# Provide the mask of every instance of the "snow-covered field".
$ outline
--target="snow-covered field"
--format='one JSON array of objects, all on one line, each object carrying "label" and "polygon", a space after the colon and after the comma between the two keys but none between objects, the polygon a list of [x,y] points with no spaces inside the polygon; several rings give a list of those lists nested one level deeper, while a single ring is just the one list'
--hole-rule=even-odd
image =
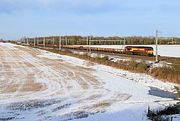
[{"label": "snow-covered field", "polygon": [[[169,93],[174,91],[175,84],[165,83],[144,74],[131,73],[127,71],[120,70],[86,61],[72,57],[56,54],[42,50],[19,46],[6,43],[0,43],[0,120],[7,121],[11,120],[14,121],[18,120],[19,121],[65,121],[69,120],[80,121],[146,121],[147,119],[146,114],[148,106],[154,109],[158,108],[162,108],[167,105],[178,102],[172,98],[179,96]],[[176,120],[180,120],[180,116],[177,116]]]},{"label": "snow-covered field", "polygon": [[[180,57],[180,45],[159,45],[158,48],[158,53],[160,56],[175,57]],[[113,48],[124,49],[125,46],[123,45],[91,45],[91,47],[95,47],[106,48]],[[148,46],[153,47],[153,48],[155,52],[153,53],[156,53],[156,49],[155,45],[142,45],[144,46]],[[138,45],[132,45],[135,46],[140,46]]]}]

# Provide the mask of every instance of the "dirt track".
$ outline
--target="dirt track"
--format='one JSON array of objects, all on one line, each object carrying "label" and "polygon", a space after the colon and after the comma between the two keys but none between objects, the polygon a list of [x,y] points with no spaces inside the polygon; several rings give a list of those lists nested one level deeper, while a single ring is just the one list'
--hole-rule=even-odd
[{"label": "dirt track", "polygon": [[[8,47],[0,45],[0,102],[2,105],[8,101],[9,107],[7,112],[12,114],[11,118],[6,116],[4,111],[2,115],[0,112],[0,116],[5,119],[10,118],[16,119],[25,118],[20,113],[18,117],[14,116],[19,110],[34,109],[38,109],[34,112],[30,112],[34,115],[42,119],[48,115],[44,114],[50,110],[50,112],[56,112],[62,110],[62,108],[67,110],[61,113],[65,115],[82,111],[84,112],[80,112],[84,115],[85,111],[92,112],[99,112],[103,111],[114,102],[122,100],[127,100],[130,95],[122,94],[115,94],[108,90],[103,87],[103,82],[97,79],[91,73],[95,70],[88,68],[82,67],[65,62],[60,59],[50,59],[37,56],[40,54],[40,50],[19,46]],[[48,107],[48,110],[46,109],[41,110],[40,107]],[[65,120],[67,120],[71,117],[66,116]],[[69,111],[65,107],[70,107],[72,105]],[[108,101],[104,96],[105,97],[109,97]],[[16,110],[15,112],[10,110]],[[73,104],[77,104],[74,106]]]},{"label": "dirt track", "polygon": [[[93,77],[89,74],[92,70],[80,67],[75,66],[68,63],[65,63],[59,60],[53,60],[45,58],[40,58],[36,56],[40,53],[37,50],[24,48],[25,47],[16,47],[17,49],[10,50],[4,47],[1,47],[0,50],[1,59],[0,57],[1,67],[1,72],[0,72],[3,79],[1,82],[2,87],[0,91],[8,95],[9,96],[21,97],[25,96],[32,91],[36,91],[36,93],[40,93],[41,96],[43,94],[42,93],[48,89],[54,88],[53,92],[48,96],[60,93],[64,94],[67,93],[72,96],[74,95],[71,91],[76,88],[84,89],[93,88],[92,86],[96,87],[101,86],[99,82]],[[77,82],[72,82],[72,81],[76,81]],[[5,98],[7,98],[6,95]]]}]

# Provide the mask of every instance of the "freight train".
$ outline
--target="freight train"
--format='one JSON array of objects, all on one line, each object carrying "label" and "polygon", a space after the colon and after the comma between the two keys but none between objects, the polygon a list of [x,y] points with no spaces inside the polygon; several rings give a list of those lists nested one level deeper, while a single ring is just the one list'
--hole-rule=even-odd
[{"label": "freight train", "polygon": [[138,46],[127,46],[123,49],[109,48],[101,48],[97,47],[81,46],[74,46],[68,45],[66,46],[62,46],[65,48],[72,49],[85,50],[94,51],[114,53],[124,54],[137,55],[152,56],[154,55],[154,51],[152,47]]},{"label": "freight train", "polygon": [[[149,56],[153,56],[154,55],[154,51],[152,47],[140,46],[127,46],[123,49],[111,48],[102,48],[89,46],[77,45],[62,45],[61,48],[68,49],[80,50],[89,51],[101,52],[116,53],[122,54],[137,55]],[[57,48],[60,46],[56,45],[47,44],[44,46],[51,48]],[[40,45],[40,44],[37,46],[42,46],[44,45]]]}]

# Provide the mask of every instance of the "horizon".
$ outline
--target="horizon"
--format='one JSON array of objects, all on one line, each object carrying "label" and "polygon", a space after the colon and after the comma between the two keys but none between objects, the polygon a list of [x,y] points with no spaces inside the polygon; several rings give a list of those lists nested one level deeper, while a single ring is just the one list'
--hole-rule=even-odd
[{"label": "horizon", "polygon": [[21,0],[0,0],[0,18],[1,16],[0,23],[1,28],[0,31],[0,38],[7,40],[15,40],[19,39],[24,36],[30,37],[43,36],[76,35],[81,35],[86,36],[90,35],[97,36],[141,36],[146,37],[155,35],[155,30],[160,30],[160,36],[167,37],[180,37],[180,25],[176,24],[180,21],[180,16],[178,16],[179,7],[180,1],[176,0],[171,1],[165,0],[161,0],[153,2],[155,0],[136,0],[132,1],[128,0],[125,1],[121,0],[117,1],[103,0],[44,0],[29,0],[25,1]]},{"label": "horizon", "polygon": [[[101,36],[87,35],[50,35],[48,36],[24,36],[20,37],[17,39],[5,39],[0,37],[0,41],[2,38],[2,40],[7,41],[17,41],[22,39],[23,38],[30,38],[28,39],[37,38],[52,37],[70,37],[74,36],[87,37],[97,37],[102,38],[100,37],[109,38],[117,37],[120,38],[126,38],[130,37],[131,39],[131,37],[144,38],[155,38],[155,35],[153,36],[154,35],[150,36],[152,35],[148,36],[138,36],[134,35],[130,36]],[[159,39],[165,39],[178,38],[179,40],[180,37],[172,36],[159,36]]]}]

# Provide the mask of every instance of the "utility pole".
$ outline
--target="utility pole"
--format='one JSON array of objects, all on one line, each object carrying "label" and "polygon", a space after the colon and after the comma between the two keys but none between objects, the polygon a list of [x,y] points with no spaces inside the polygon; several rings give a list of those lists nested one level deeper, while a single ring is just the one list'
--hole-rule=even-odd
[{"label": "utility pole", "polygon": [[26,37],[24,37],[24,44],[22,45],[25,45],[26,41]]},{"label": "utility pole", "polygon": [[89,51],[91,54],[91,49],[90,45],[91,45],[92,36],[90,36],[89,39]]},{"label": "utility pole", "polygon": [[126,38],[124,36],[124,47],[126,43]]},{"label": "utility pole", "polygon": [[88,35],[86,40],[87,42],[87,49],[88,47],[87,52],[88,54],[89,50],[89,38]]},{"label": "utility pole", "polygon": [[53,38],[53,48],[54,46],[54,42],[55,40],[53,36]]},{"label": "utility pole", "polygon": [[29,38],[27,38],[26,45],[28,45]]},{"label": "utility pole", "polygon": [[39,38],[37,38],[37,47],[39,44]]},{"label": "utility pole", "polygon": [[43,41],[44,49],[45,47],[45,40],[46,42],[45,36]]},{"label": "utility pole", "polygon": [[126,40],[125,36],[124,38],[122,48],[123,49],[125,49]]},{"label": "utility pole", "polygon": [[68,44],[67,41],[68,40],[67,37],[65,37],[66,45]]},{"label": "utility pole", "polygon": [[35,43],[36,39],[37,38],[34,38],[34,48],[35,46],[36,41]]},{"label": "utility pole", "polygon": [[174,41],[173,36],[172,39],[172,45],[175,44]]},{"label": "utility pole", "polygon": [[156,39],[155,37],[156,43],[156,62],[159,62],[158,57],[158,35],[159,33],[157,29],[156,31]]},{"label": "utility pole", "polygon": [[62,46],[61,44],[62,38],[60,35],[59,40],[59,50],[61,50]]}]

